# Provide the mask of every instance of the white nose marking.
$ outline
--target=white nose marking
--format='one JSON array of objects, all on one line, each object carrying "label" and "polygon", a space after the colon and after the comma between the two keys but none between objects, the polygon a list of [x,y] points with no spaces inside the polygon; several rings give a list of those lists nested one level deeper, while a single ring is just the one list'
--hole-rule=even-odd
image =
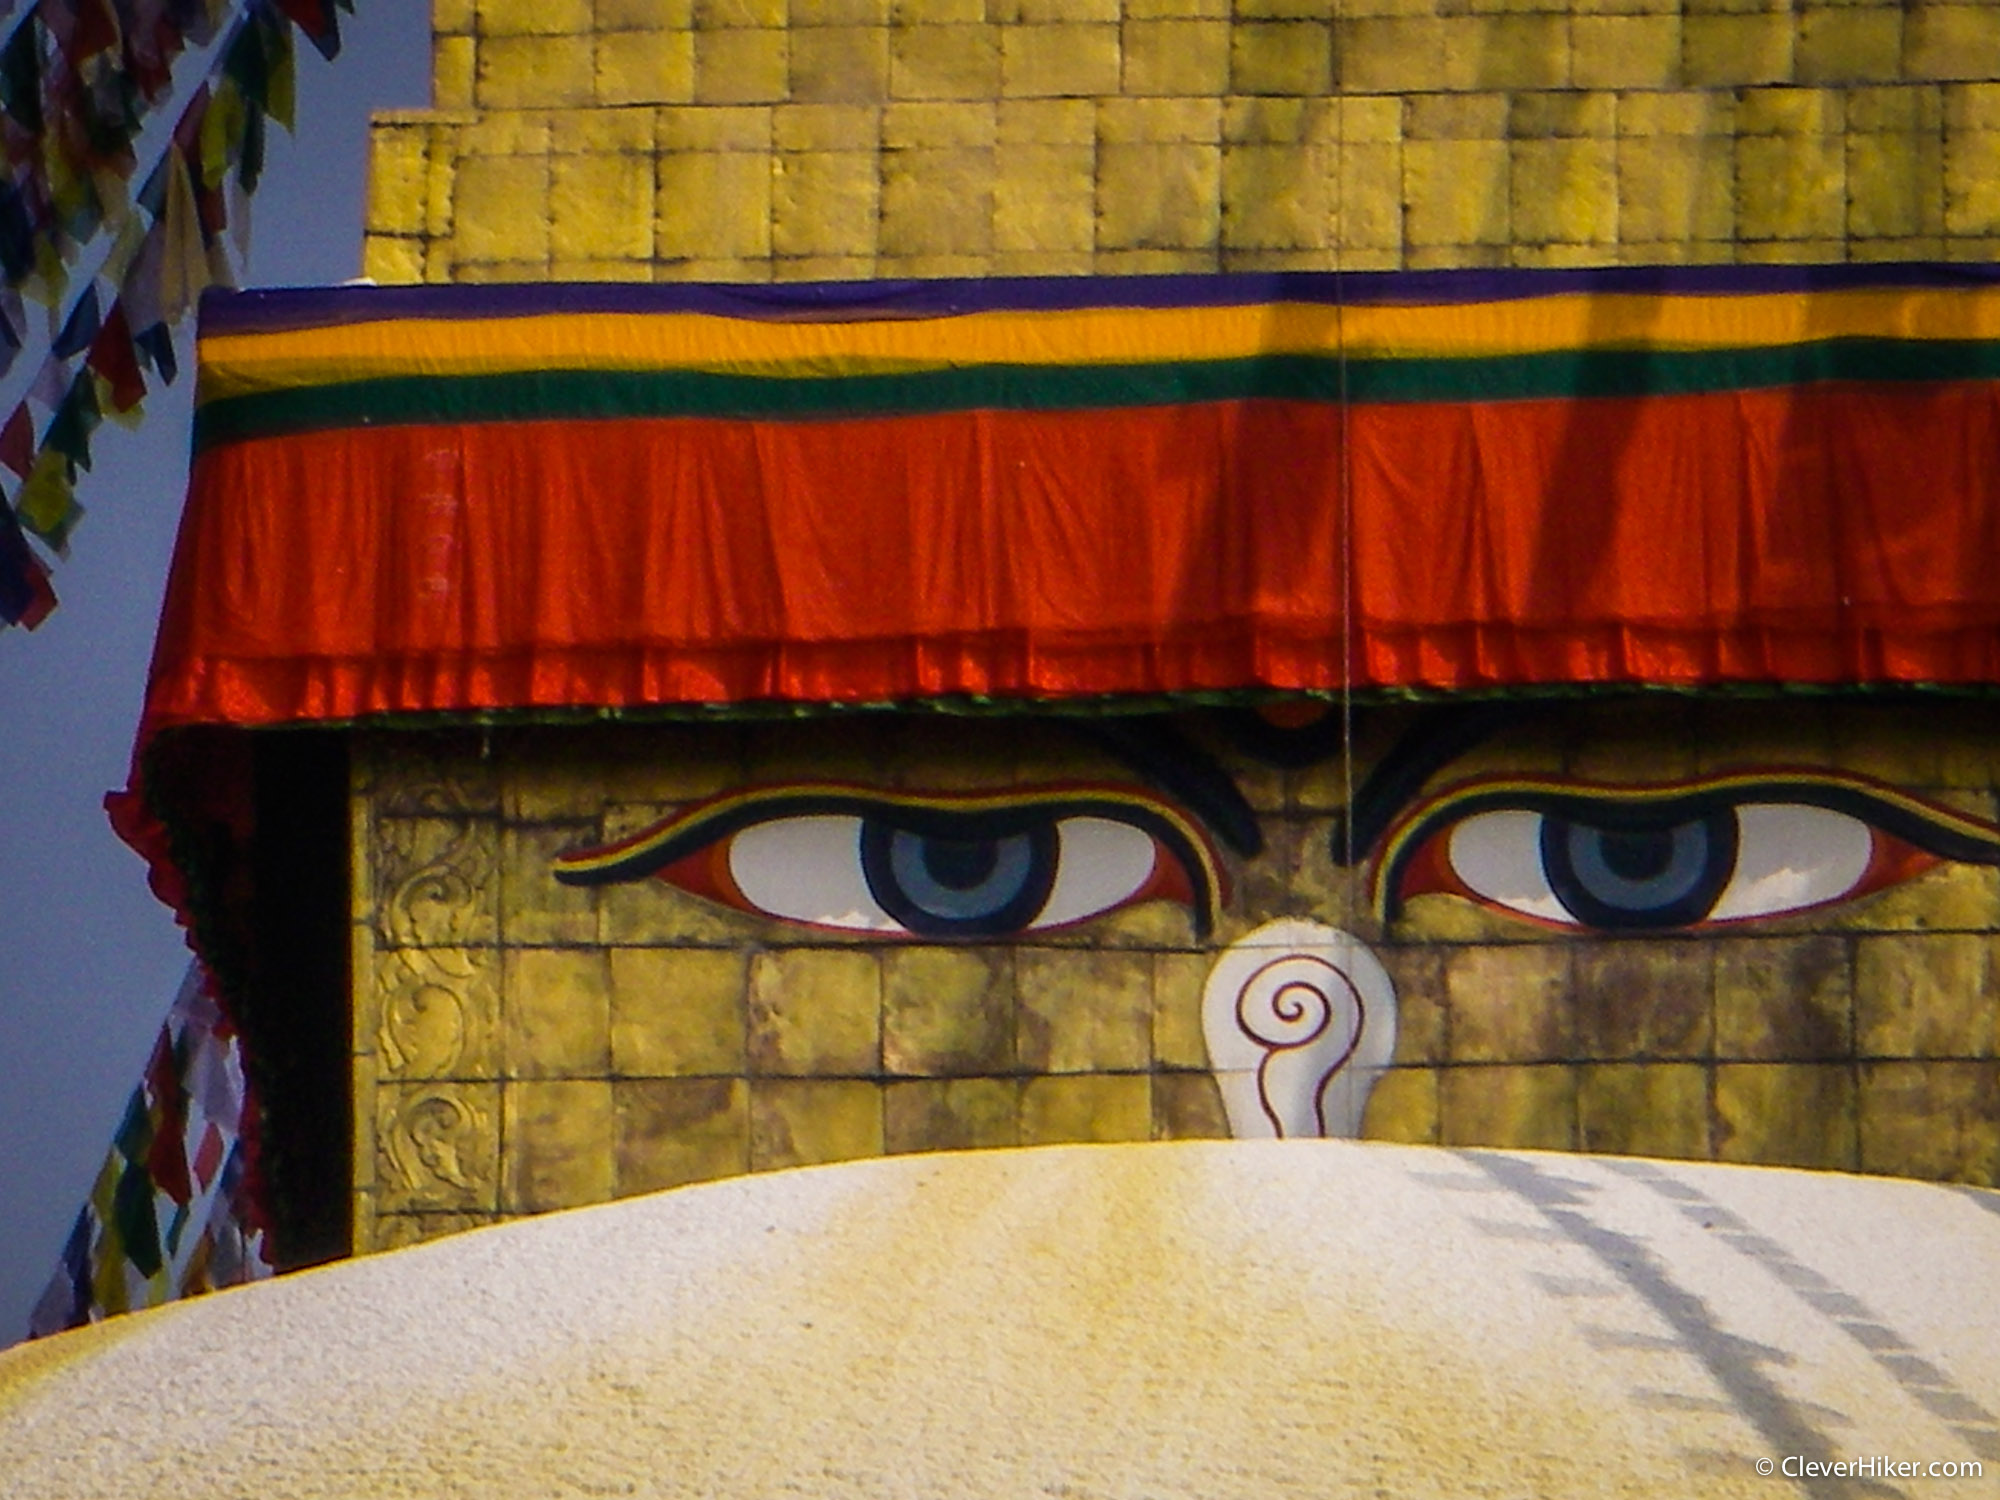
[{"label": "white nose marking", "polygon": [[1300,919],[1268,923],[1230,945],[1214,964],[1203,992],[1203,1028],[1210,1064],[1220,1088],[1232,1135],[1238,1138],[1355,1137],[1373,1084],[1394,1053],[1396,1015],[1394,985],[1378,960],[1359,939],[1340,929]]}]

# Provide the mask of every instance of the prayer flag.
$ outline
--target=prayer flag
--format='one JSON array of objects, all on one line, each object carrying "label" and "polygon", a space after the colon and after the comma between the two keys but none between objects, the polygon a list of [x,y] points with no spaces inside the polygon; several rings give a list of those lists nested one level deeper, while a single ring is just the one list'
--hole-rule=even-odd
[{"label": "prayer flag", "polygon": [[35,452],[33,425],[27,407],[24,403],[17,406],[0,431],[0,462],[25,479],[32,468]]},{"label": "prayer flag", "polygon": [[110,403],[114,412],[125,412],[137,407],[144,397],[146,388],[135,351],[133,339],[122,301],[114,303],[91,344],[87,363],[89,368],[104,379],[110,394]]},{"label": "prayer flag", "polygon": [[92,465],[91,437],[102,420],[95,382],[86,369],[77,374],[44,434],[43,441],[44,450],[60,453],[73,467],[88,470]]},{"label": "prayer flag", "polygon": [[0,504],[0,621],[30,629],[37,627],[53,608],[56,601],[46,568],[28,543],[11,509]]},{"label": "prayer flag", "polygon": [[[137,1306],[147,1306],[270,1275],[261,1214],[244,1164],[243,1137],[249,1121],[238,1043],[196,966],[190,972],[167,1017],[114,1144],[58,1258],[55,1274],[33,1310],[31,1336],[43,1336]],[[221,1113],[208,1113],[204,1101],[221,1105]]]},{"label": "prayer flag", "polygon": [[83,516],[83,509],[75,499],[67,460],[58,452],[45,448],[37,457],[15,500],[16,514],[23,528],[39,538],[60,555],[66,554],[69,536]]},{"label": "prayer flag", "polygon": [[97,289],[94,283],[85,288],[51,346],[51,353],[56,357],[67,360],[84,351],[97,336],[101,323],[101,312]]},{"label": "prayer flag", "polygon": [[177,378],[178,370],[177,356],[171,327],[161,321],[155,321],[134,335],[134,345],[168,385],[172,385]]}]

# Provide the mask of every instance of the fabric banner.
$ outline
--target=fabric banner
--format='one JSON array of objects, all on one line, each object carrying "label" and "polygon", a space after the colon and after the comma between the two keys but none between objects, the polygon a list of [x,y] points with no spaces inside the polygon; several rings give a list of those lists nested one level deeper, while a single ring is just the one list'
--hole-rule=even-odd
[{"label": "fabric banner", "polygon": [[254,724],[475,710],[1300,690],[1491,690],[1550,684],[1985,683],[2000,680],[2000,464],[2000,279],[1955,267],[1758,268],[1071,280],[802,288],[363,288],[211,298],[203,321],[196,470],[157,657],[148,722]]}]

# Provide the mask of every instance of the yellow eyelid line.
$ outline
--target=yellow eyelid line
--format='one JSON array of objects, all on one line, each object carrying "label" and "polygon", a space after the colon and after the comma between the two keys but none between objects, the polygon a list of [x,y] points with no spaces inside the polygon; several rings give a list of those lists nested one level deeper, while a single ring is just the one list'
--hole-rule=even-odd
[{"label": "yellow eyelid line", "polygon": [[1372,880],[1371,902],[1377,915],[1386,919],[1391,885],[1414,846],[1451,824],[1453,811],[1474,803],[1491,812],[1543,798],[1562,797],[1628,806],[1700,797],[1731,801],[1737,806],[1799,800],[1800,793],[1850,797],[1879,813],[1897,815],[1924,826],[1939,837],[1981,847],[1993,862],[2000,862],[2000,827],[1863,775],[1805,768],[1773,767],[1729,772],[1671,782],[1607,785],[1555,777],[1487,777],[1456,784],[1408,809],[1384,837]]},{"label": "yellow eyelid line", "polygon": [[804,816],[816,805],[844,804],[847,811],[870,808],[972,814],[1044,807],[1057,814],[1073,807],[1076,816],[1120,806],[1166,823],[1199,865],[1213,919],[1228,888],[1227,873],[1204,828],[1173,804],[1141,790],[1112,783],[1074,783],[1010,788],[999,792],[941,793],[900,791],[847,782],[811,782],[744,788],[696,805],[615,843],[556,856],[554,863],[558,878],[574,884],[596,884],[619,878],[611,872],[645,861],[664,846],[685,842],[706,828],[716,828],[715,837],[758,820],[750,816],[759,808],[792,809]]}]

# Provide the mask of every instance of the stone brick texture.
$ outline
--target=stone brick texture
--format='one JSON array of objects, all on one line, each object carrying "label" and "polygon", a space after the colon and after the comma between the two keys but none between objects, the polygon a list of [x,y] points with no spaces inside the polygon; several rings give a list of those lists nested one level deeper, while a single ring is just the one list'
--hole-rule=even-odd
[{"label": "stone brick texture", "polygon": [[[1364,711],[1347,772],[1341,756],[1280,772],[1238,753],[1213,715],[1177,723],[1230,773],[1258,813],[1267,848],[1254,859],[1225,855],[1233,890],[1207,940],[1178,904],[1155,899],[1064,930],[974,943],[920,943],[825,931],[721,907],[654,880],[582,890],[552,879],[555,854],[623,837],[723,789],[829,778],[929,792],[1137,780],[1135,774],[1059,724],[1011,718],[983,725],[971,751],[961,726],[893,715],[738,726],[615,726],[359,736],[353,793],[358,1243],[380,1248],[503,1218],[751,1171],[902,1151],[1227,1135],[1200,1028],[1201,989],[1220,947],[1276,916],[1306,917],[1353,930],[1380,956],[1398,991],[1398,1048],[1363,1124],[1372,1138],[1782,1164],[1994,1183],[2000,1170],[2000,867],[1942,863],[1884,891],[1797,914],[1629,938],[1551,928],[1453,894],[1418,895],[1385,922],[1372,889],[1372,852],[1348,869],[1330,855],[1343,788],[1398,743],[1421,709]],[[1722,703],[1648,699],[1546,707],[1434,775],[1424,794],[1485,774],[1543,774],[1612,787],[1752,768],[1844,770],[1990,822],[2000,804],[2000,705],[1931,704],[1917,731],[1907,707],[1849,702]]]},{"label": "stone brick texture", "polygon": [[433,109],[378,116],[364,262],[381,282],[569,279],[762,281],[875,277],[1697,262],[1990,259],[2000,242],[2000,5],[1972,0],[1236,0],[436,0]]}]

